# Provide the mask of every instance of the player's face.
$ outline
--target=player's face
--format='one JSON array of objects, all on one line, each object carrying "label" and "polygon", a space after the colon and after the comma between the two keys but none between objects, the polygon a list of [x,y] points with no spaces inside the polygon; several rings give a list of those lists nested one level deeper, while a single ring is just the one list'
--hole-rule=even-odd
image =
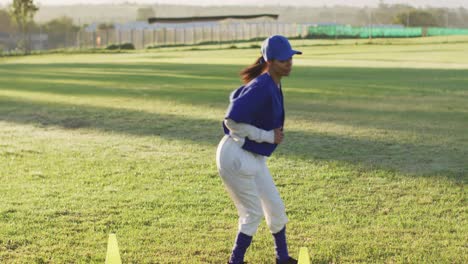
[{"label": "player's face", "polygon": [[285,76],[289,76],[290,73],[292,69],[292,56],[290,59],[286,60],[273,60],[270,66],[270,69],[276,73],[277,75],[282,77]]}]

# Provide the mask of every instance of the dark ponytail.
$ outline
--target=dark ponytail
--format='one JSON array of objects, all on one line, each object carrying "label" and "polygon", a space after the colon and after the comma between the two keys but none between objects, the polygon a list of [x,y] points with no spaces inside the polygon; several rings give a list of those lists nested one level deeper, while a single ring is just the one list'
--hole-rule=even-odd
[{"label": "dark ponytail", "polygon": [[256,61],[255,63],[243,69],[240,73],[241,78],[244,83],[244,84],[248,83],[263,73],[267,67],[267,63],[264,60],[262,56],[260,56]]}]

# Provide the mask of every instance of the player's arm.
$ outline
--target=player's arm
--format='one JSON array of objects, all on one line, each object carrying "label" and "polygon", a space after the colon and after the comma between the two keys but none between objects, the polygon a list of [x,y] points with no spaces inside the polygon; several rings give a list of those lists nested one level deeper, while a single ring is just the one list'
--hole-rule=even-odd
[{"label": "player's arm", "polygon": [[275,130],[270,130],[268,131],[261,129],[249,124],[236,122],[228,118],[224,120],[224,123],[231,133],[231,135],[235,137],[235,139],[241,140],[246,137],[247,137],[251,140],[255,141],[259,143],[266,142],[271,144],[275,143]]}]

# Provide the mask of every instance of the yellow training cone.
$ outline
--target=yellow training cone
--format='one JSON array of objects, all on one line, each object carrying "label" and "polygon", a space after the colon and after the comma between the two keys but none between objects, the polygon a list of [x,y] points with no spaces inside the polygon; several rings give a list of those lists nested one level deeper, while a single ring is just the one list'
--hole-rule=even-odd
[{"label": "yellow training cone", "polygon": [[310,264],[310,258],[308,253],[308,249],[305,247],[301,247],[300,250],[299,255],[298,264]]},{"label": "yellow training cone", "polygon": [[108,242],[107,253],[106,257],[105,264],[120,264],[122,263],[121,260],[118,247],[117,239],[115,234],[110,234],[109,237]]}]

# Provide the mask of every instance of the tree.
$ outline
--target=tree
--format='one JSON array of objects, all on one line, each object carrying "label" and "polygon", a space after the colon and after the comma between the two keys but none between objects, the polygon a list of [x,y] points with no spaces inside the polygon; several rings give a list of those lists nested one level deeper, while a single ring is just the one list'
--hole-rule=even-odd
[{"label": "tree", "polygon": [[461,7],[457,10],[457,14],[459,18],[459,22],[460,21],[457,26],[460,27],[468,27],[468,10],[462,7]]},{"label": "tree", "polygon": [[10,14],[16,23],[22,35],[22,39],[18,45],[20,49],[24,49],[25,53],[29,53],[29,44],[26,35],[28,29],[28,25],[32,24],[34,15],[39,9],[33,2],[33,0],[13,0],[13,1],[10,7]]},{"label": "tree", "polygon": [[412,11],[398,13],[394,19],[394,23],[405,25],[411,27],[425,27],[438,26],[437,20],[435,16],[431,13],[426,11],[418,10],[410,10]]},{"label": "tree", "polygon": [[378,8],[374,9],[373,14],[373,23],[376,24],[391,24],[393,21],[393,16],[394,16],[391,11],[392,11],[389,5],[385,4],[383,0],[380,0]]},{"label": "tree", "polygon": [[105,23],[101,23],[98,25],[98,29],[101,30],[111,30],[115,28],[114,24],[110,23],[109,24]]},{"label": "tree", "polygon": [[64,16],[59,18],[51,20],[44,25],[45,32],[48,34],[49,48],[66,48],[67,44],[74,40],[74,35],[81,29],[73,24],[73,20],[69,17]]},{"label": "tree", "polygon": [[15,31],[14,26],[12,23],[12,18],[11,18],[9,13],[3,10],[0,10],[0,32],[3,33],[11,33]]},{"label": "tree", "polygon": [[145,7],[143,8],[139,8],[137,11],[137,21],[146,21],[149,19],[147,18],[153,17],[155,16],[155,12],[154,12],[153,8],[149,7]]}]

